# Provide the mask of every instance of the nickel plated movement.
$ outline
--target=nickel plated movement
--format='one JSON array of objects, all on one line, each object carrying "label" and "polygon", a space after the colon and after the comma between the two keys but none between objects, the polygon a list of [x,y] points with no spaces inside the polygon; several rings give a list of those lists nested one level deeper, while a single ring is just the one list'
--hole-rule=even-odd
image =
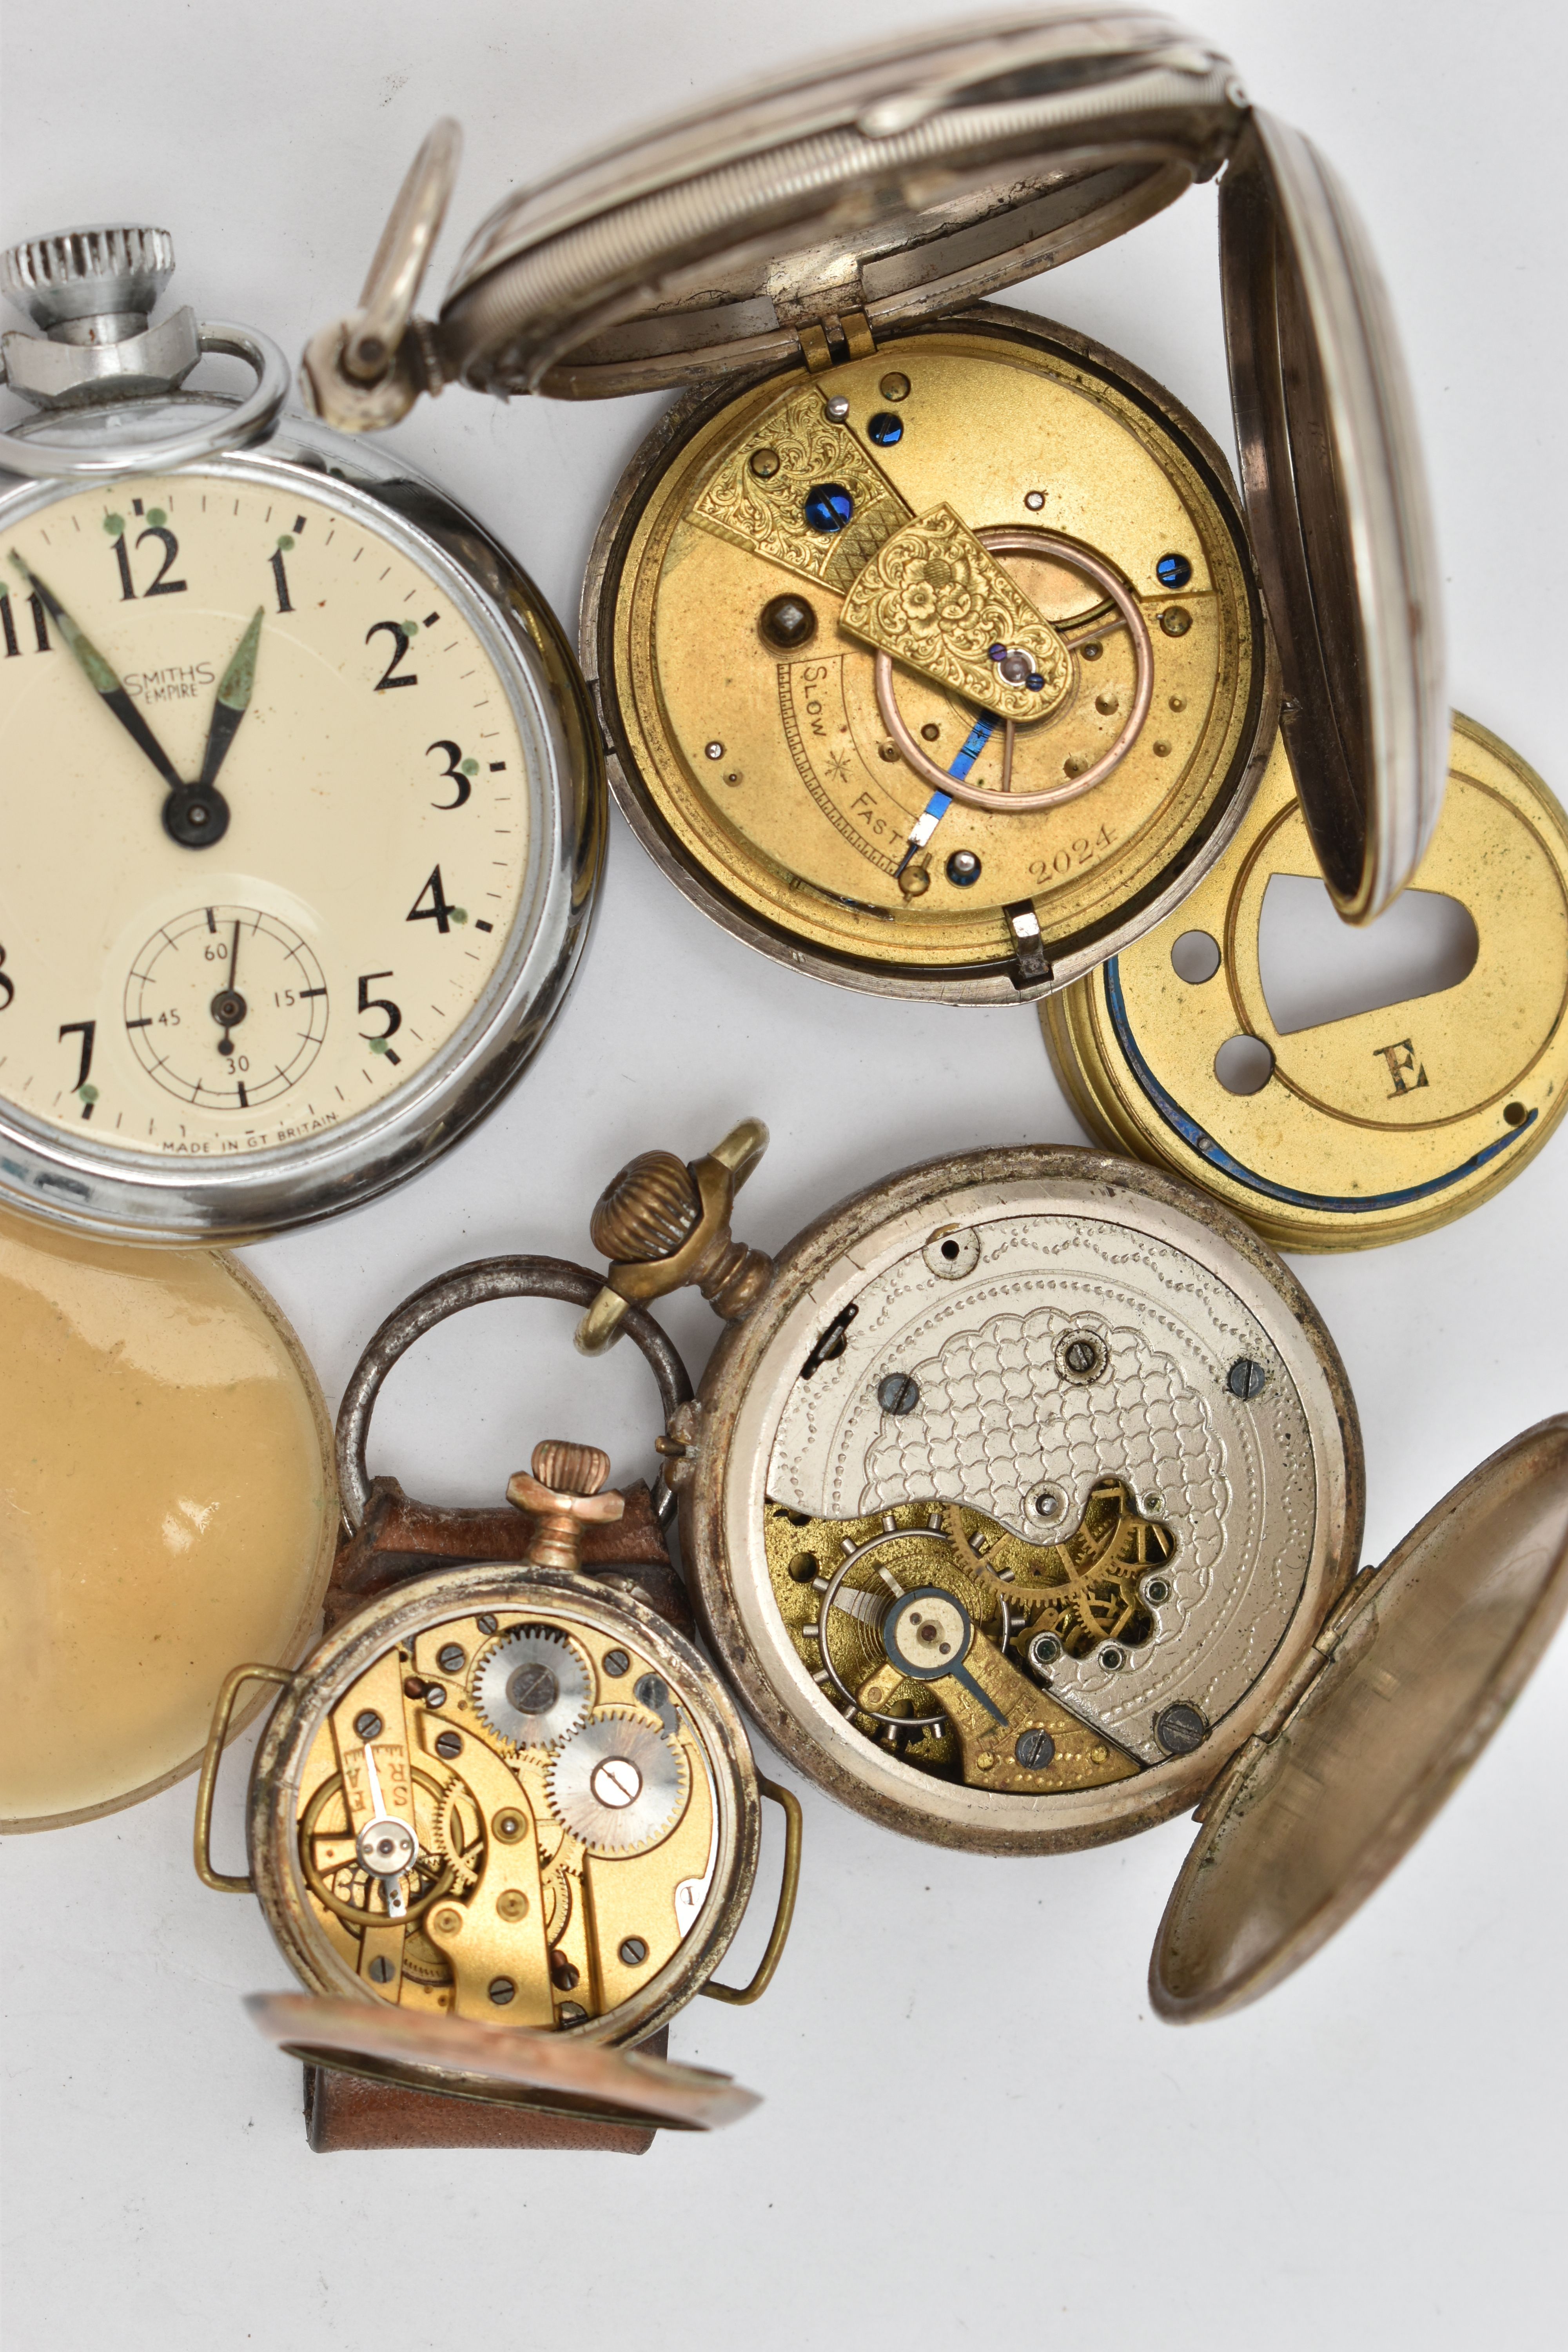
[{"label": "nickel plated movement", "polygon": [[581,1335],[590,1350],[609,1343],[630,1303],[694,1278],[731,1322],[695,1401],[672,1418],[668,1480],[679,1497],[684,1547],[710,1640],[754,1718],[803,1771],[859,1811],[914,1835],[991,1852],[1050,1852],[1126,1834],[1192,1804],[1269,1713],[1357,1563],[1363,1478],[1355,1412],[1333,1344],[1284,1265],[1241,1223],[1183,1184],[1108,1156],[1046,1146],[959,1155],[892,1176],[827,1214],[771,1262],[731,1241],[725,1177],[748,1172],[763,1131],[751,1121],[689,1171],[662,1151],[632,1162],[600,1201],[594,1237],[615,1263]]},{"label": "nickel plated movement", "polygon": [[[1091,970],[1167,915],[1220,856],[1264,768],[1280,716],[1307,760],[1312,847],[1344,918],[1368,921],[1409,878],[1443,791],[1439,589],[1398,345],[1365,237],[1337,177],[1300,134],[1252,107],[1228,59],[1151,10],[1110,5],[968,23],[778,75],[510,194],[470,239],[437,320],[411,316],[424,254],[409,226],[451,160],[438,133],[416,165],[383,245],[405,256],[401,307],[374,321],[363,308],[311,340],[305,373],[322,415],[353,430],[383,426],[443,383],[575,398],[684,387],[629,466],[601,527],[584,584],[579,646],[609,742],[611,781],[629,822],[676,886],[734,934],[797,968],[861,989],[964,1003],[1034,1000]],[[1197,183],[1218,179],[1223,297],[1246,507],[1222,452],[1182,405],[1133,363],[1072,330],[985,299],[1139,226]]]}]

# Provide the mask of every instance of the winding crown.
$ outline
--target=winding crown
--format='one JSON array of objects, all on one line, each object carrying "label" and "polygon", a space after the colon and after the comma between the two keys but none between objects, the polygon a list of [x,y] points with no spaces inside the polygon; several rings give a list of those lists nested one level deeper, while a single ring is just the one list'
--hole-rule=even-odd
[{"label": "winding crown", "polygon": [[672,1152],[657,1149],[637,1156],[620,1171],[602,1194],[592,1214],[590,1231],[595,1248],[613,1263],[630,1264],[656,1262],[673,1256],[701,1222],[701,1202],[689,1168]]},{"label": "winding crown", "polygon": [[593,1496],[604,1486],[611,1467],[608,1455],[596,1447],[563,1440],[549,1440],[536,1444],[531,1454],[531,1473],[541,1485],[557,1495]]},{"label": "winding crown", "polygon": [[155,226],[109,225],[85,227],[20,244],[0,253],[0,290],[46,330],[62,321],[78,318],[125,314],[145,320],[175,269],[171,234]]}]

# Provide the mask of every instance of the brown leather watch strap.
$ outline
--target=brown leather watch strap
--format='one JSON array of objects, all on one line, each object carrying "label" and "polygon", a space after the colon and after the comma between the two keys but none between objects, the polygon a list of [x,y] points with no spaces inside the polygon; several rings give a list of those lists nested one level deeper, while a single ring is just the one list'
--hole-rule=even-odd
[{"label": "brown leather watch strap", "polygon": [[[655,2130],[462,2097],[308,2064],[304,2069],[306,2127],[312,2151],[480,2147],[643,2153],[651,2146]],[[325,1630],[332,1631],[372,1598],[412,1578],[462,1562],[522,1559],[537,1530],[525,1513],[510,1506],[470,1508],[426,1505],[407,1496],[394,1477],[374,1480],[361,1527],[341,1544],[324,1605]],[[619,1519],[583,1528],[582,1570],[596,1580],[637,1596],[685,1635],[693,1628],[689,1601],[669,1559],[648,1487],[640,1482],[621,1489],[626,1507]],[[667,2031],[638,2046],[651,2055],[665,2056]]]},{"label": "brown leather watch strap", "polygon": [[[461,1561],[522,1560],[536,1530],[525,1513],[508,1505],[479,1508],[427,1505],[408,1497],[392,1476],[374,1480],[362,1526],[341,1544],[324,1604],[325,1631],[331,1632],[366,1601],[409,1578]],[[581,1568],[596,1580],[642,1599],[684,1635],[692,1633],[692,1617],[684,1588],[673,1569],[647,1485],[638,1481],[621,1489],[625,1510],[618,1520],[584,1527]]]},{"label": "brown leather watch strap", "polygon": [[[654,2141],[654,2127],[595,2121],[374,2081],[315,2064],[304,2068],[304,2110],[309,2144],[314,2152],[399,2148],[449,2149],[474,2147],[644,2154]],[[661,2058],[667,2054],[667,2029],[639,2046],[644,2053]]]}]

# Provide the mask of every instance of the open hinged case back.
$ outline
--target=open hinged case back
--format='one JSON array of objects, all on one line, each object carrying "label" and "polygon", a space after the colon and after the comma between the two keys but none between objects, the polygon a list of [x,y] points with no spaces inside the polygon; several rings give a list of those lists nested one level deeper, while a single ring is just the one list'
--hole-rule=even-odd
[{"label": "open hinged case back", "polygon": [[612,1262],[578,1339],[596,1354],[636,1307],[693,1282],[728,1324],[694,1400],[673,1416],[664,1475],[679,1497],[683,1551],[708,1641],[752,1719],[816,1786],[887,1828],[966,1851],[1040,1854],[1111,1841],[1195,1808],[1204,1826],[1172,1895],[1152,1961],[1155,2008],[1174,2021],[1239,2006],[1307,1958],[1392,1868],[1493,1732],[1568,1604],[1568,1415],[1530,1428],[1468,1475],[1377,1568],[1360,1572],[1363,1484],[1357,1411],[1331,1339],[1283,1264],[1238,1218],[1166,1174],[1103,1154],[1041,1145],[963,1154],[900,1171],[820,1215],[773,1258],[731,1236],[732,1201],[767,1141],[751,1119],[689,1169],[667,1151],[644,1152],[611,1181],[594,1213],[594,1240]]},{"label": "open hinged case back", "polygon": [[[1220,171],[1221,275],[1247,519],[1285,675],[1285,720],[1317,854],[1342,915],[1370,921],[1409,879],[1441,806],[1447,733],[1437,579],[1410,403],[1383,286],[1341,184],[1305,138],[1249,105],[1228,60],[1202,40],[1147,10],[1074,9],[957,26],[773,77],[509,196],[470,240],[437,321],[407,323],[414,288],[384,251],[360,312],[314,339],[306,373],[321,411],[342,425],[391,423],[419,392],[455,379],[482,391],[584,397],[677,385],[695,387],[634,464],[604,529],[587,583],[583,643],[613,748],[616,789],[632,825],[689,898],[763,950],[849,984],[919,993],[914,970],[793,939],[787,919],[742,904],[670,823],[631,752],[615,646],[618,569],[636,509],[708,419],[754,384],[793,370],[831,400],[841,371],[905,360],[933,334],[1033,332],[1023,314],[974,308],[982,299],[1122,234]],[[1264,740],[1171,866],[1054,953],[1044,915],[1008,908],[1016,958],[923,977],[955,1001],[1003,1001],[1062,985],[1176,901],[1224,843],[1269,747]],[[411,255],[446,199],[451,157],[416,165],[388,240]],[[913,914],[893,896],[887,922],[915,928],[938,903],[941,887]],[[700,743],[688,759],[693,793],[722,780],[703,769]]]},{"label": "open hinged case back", "polygon": [[1295,1692],[1240,1752],[1200,1808],[1203,1825],[1171,1895],[1151,1962],[1151,1994],[1158,2012],[1172,2022],[1194,2021],[1242,2006],[1281,1981],[1331,1937],[1399,1862],[1479,1754],[1539,1661],[1568,1606],[1568,1416],[1554,1416],[1521,1433],[1457,1485],[1378,1568],[1363,1572],[1302,1663]]}]

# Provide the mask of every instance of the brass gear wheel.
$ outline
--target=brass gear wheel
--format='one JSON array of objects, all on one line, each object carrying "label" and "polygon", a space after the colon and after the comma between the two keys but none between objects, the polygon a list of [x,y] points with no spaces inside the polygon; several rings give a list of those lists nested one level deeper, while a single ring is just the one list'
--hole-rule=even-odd
[{"label": "brass gear wheel", "polygon": [[[461,1896],[477,1882],[485,1850],[482,1810],[460,1777],[454,1774],[447,1785],[437,1807],[435,1822],[436,1839],[450,1874],[447,1891]],[[466,1805],[473,1813],[476,1833],[472,1839],[466,1838],[460,1810]]]}]

